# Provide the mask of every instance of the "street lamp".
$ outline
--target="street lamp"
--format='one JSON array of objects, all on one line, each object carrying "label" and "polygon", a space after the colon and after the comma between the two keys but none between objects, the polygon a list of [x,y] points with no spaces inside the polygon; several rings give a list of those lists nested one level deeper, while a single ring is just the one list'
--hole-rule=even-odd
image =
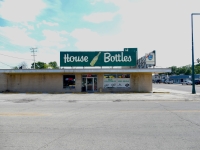
[{"label": "street lamp", "polygon": [[196,94],[195,87],[195,83],[194,80],[195,82],[194,77],[195,79],[194,70],[194,48],[193,33],[193,16],[196,15],[200,15],[200,13],[192,13],[191,16],[191,23],[192,37],[192,94]]}]

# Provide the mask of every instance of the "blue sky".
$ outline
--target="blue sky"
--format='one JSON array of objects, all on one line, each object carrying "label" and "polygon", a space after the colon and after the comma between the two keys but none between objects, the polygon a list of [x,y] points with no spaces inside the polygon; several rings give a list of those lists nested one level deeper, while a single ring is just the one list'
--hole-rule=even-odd
[{"label": "blue sky", "polygon": [[[157,51],[157,67],[169,67],[173,65],[182,66],[191,64],[191,26],[190,15],[194,12],[200,12],[200,0],[0,0],[0,68],[5,69],[19,64],[24,61],[29,65],[34,61],[30,49],[32,47],[37,47],[36,57],[36,61],[42,61],[47,63],[51,61],[57,61],[59,65],[59,57],[60,51],[111,51],[122,50],[127,47],[134,47],[138,48],[138,58],[153,50]],[[200,16],[194,16],[194,31],[195,59],[200,58]]]}]

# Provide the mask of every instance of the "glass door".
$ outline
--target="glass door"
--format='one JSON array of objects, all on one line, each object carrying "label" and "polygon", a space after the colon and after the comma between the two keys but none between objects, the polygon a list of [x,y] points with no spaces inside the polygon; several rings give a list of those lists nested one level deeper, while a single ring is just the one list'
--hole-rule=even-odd
[{"label": "glass door", "polygon": [[86,92],[86,87],[87,83],[85,82],[87,82],[86,79],[87,78],[82,78],[82,92]]},{"label": "glass door", "polygon": [[94,78],[86,78],[86,86],[87,84],[86,89],[88,91],[94,91]]},{"label": "glass door", "polygon": [[88,92],[86,91],[90,92],[97,91],[97,77],[82,77],[82,92]]},{"label": "glass door", "polygon": [[97,91],[97,78],[95,76],[94,81],[94,91]]}]

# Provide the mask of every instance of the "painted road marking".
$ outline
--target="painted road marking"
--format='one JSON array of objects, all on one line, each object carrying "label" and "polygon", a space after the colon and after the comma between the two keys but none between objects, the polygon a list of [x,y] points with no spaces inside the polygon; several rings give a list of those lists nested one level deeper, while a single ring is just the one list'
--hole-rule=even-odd
[{"label": "painted road marking", "polygon": [[34,116],[32,117],[37,116],[49,116],[49,114],[39,113],[0,113],[0,116]]},{"label": "painted road marking", "polygon": [[174,112],[187,113],[196,113],[196,112],[200,113],[200,110],[166,110],[168,111],[164,110],[123,110],[120,112],[145,112],[143,113],[148,112],[156,112],[154,113],[159,112],[157,113],[164,112]]}]

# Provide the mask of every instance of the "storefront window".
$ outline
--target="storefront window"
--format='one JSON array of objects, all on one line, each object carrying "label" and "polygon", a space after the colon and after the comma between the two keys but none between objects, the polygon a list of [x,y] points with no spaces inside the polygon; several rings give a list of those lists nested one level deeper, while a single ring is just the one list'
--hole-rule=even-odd
[{"label": "storefront window", "polygon": [[105,74],[104,77],[104,88],[130,88],[130,74]]},{"label": "storefront window", "polygon": [[68,88],[72,89],[75,88],[75,75],[63,75],[63,88]]},{"label": "storefront window", "polygon": [[104,78],[116,78],[116,74],[106,74],[105,73]]},{"label": "storefront window", "polygon": [[117,74],[117,78],[130,78],[130,74]]}]

